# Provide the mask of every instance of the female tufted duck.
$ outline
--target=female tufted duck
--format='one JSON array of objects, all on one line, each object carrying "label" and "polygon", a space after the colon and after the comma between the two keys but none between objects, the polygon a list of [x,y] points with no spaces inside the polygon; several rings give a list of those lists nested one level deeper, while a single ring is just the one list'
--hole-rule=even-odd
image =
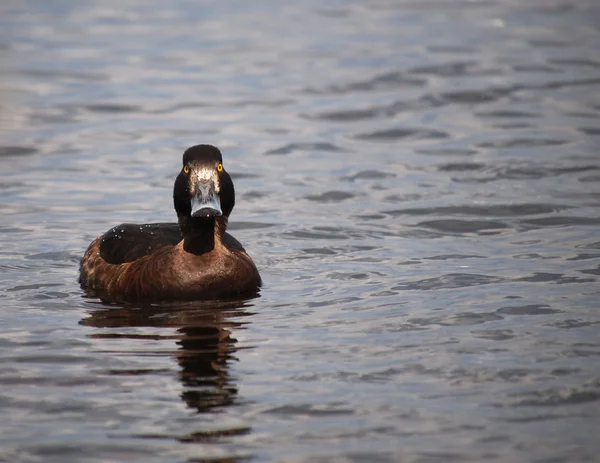
[{"label": "female tufted duck", "polygon": [[223,167],[221,153],[216,147],[209,145],[197,145],[186,150],[183,156],[183,167],[175,181],[173,195],[174,207],[178,217],[178,224],[161,223],[140,225],[132,224],[123,224],[113,228],[92,242],[81,260],[79,282],[83,288],[105,300],[122,302],[147,300],[200,299],[212,299],[251,295],[255,295],[261,285],[261,278],[255,265],[240,243],[226,231],[229,216],[235,204],[234,186],[231,178]]}]

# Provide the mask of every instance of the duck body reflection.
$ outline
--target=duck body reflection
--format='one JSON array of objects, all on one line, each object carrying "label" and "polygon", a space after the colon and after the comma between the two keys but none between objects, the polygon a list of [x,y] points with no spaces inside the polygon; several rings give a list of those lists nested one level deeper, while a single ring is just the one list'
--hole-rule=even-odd
[{"label": "duck body reflection", "polygon": [[181,336],[177,343],[180,347],[177,353],[177,360],[181,368],[180,377],[185,389],[181,396],[189,407],[196,409],[200,412],[207,411],[215,407],[232,405],[237,394],[237,389],[231,380],[228,371],[228,364],[235,359],[234,354],[236,341],[229,330],[219,326],[211,325],[204,326],[190,326],[182,327],[177,330]]},{"label": "duck body reflection", "polygon": [[[248,310],[251,305],[248,300],[226,302],[192,302],[164,305],[117,307],[113,305],[104,305],[89,312],[89,316],[81,320],[80,324],[101,329],[90,335],[104,344],[113,341],[131,340],[134,347],[127,354],[139,356],[138,343],[151,346],[150,352],[144,352],[144,358],[153,355],[163,357],[165,341],[174,348],[168,353],[178,364],[177,378],[183,387],[179,397],[188,408],[199,414],[219,412],[237,404],[238,388],[230,372],[231,364],[236,361],[237,340],[233,337],[233,331],[243,329],[246,322],[241,319],[252,314]],[[213,442],[223,437],[248,433],[250,428],[244,427],[214,429],[214,420],[207,420],[201,429],[172,436],[137,436],[142,437],[171,437],[184,442]],[[143,368],[139,370],[111,370],[111,374],[143,375],[154,374],[152,369]],[[142,335],[139,328],[148,328]],[[106,350],[112,351],[111,346],[104,346]],[[156,343],[156,351],[152,347],[152,343]]]}]

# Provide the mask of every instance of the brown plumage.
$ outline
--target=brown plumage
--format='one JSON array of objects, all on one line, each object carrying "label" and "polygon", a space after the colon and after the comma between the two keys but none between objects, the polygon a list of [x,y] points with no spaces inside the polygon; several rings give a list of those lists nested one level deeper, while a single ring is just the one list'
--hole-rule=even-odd
[{"label": "brown plumage", "polygon": [[252,260],[238,241],[226,232],[228,218],[235,203],[234,187],[229,174],[223,169],[221,154],[217,148],[209,145],[197,145],[184,152],[182,169],[175,182],[173,197],[179,224],[123,224],[113,228],[92,242],[81,260],[80,271],[80,284],[91,294],[109,301],[116,301],[218,299],[256,294],[261,284],[261,278]]}]

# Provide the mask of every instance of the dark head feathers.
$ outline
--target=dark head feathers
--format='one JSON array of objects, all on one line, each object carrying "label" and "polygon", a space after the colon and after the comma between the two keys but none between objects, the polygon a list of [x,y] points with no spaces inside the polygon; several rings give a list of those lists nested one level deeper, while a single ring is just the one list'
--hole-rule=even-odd
[{"label": "dark head feathers", "polygon": [[222,163],[222,155],[218,148],[211,145],[202,144],[200,145],[192,146],[185,151],[183,157],[183,165],[188,164],[193,161],[206,162]]},{"label": "dark head feathers", "polygon": [[[208,165],[215,169],[217,168],[217,164],[222,164],[222,155],[219,149],[211,145],[203,144],[190,147],[183,153],[183,166],[190,165],[192,169],[197,165]],[[173,192],[174,206],[180,221],[182,216],[190,216],[191,211],[190,194],[190,184],[187,175],[182,170],[176,179]],[[229,217],[235,204],[235,193],[233,183],[230,176],[223,167],[218,173],[220,184],[220,199],[222,212],[225,217]]]}]

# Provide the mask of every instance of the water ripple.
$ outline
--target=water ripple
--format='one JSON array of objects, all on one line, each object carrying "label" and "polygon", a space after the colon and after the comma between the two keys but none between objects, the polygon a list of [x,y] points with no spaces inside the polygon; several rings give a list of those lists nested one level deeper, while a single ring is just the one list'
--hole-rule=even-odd
[{"label": "water ripple", "polygon": [[410,281],[403,282],[391,288],[393,290],[428,290],[451,289],[485,285],[506,282],[508,279],[490,275],[459,273],[451,273],[432,278],[428,278],[420,280]]},{"label": "water ripple", "polygon": [[316,142],[314,143],[296,143],[288,144],[278,148],[269,150],[264,154],[269,155],[284,155],[289,154],[296,151],[320,151],[333,152],[344,151],[343,149],[334,145],[330,143],[322,143]]},{"label": "water ripple", "polygon": [[309,94],[344,94],[354,92],[363,92],[383,90],[389,90],[416,87],[421,87],[425,85],[426,81],[409,75],[401,71],[392,71],[385,73],[379,74],[371,78],[359,81],[351,82],[344,84],[337,84],[328,86],[322,89],[308,88],[303,91]]},{"label": "water ripple", "polygon": [[442,131],[422,128],[393,128],[391,129],[357,134],[353,137],[360,140],[376,141],[389,142],[401,139],[406,140],[435,140],[448,138],[451,136],[447,133]]},{"label": "water ripple", "polygon": [[382,212],[391,216],[407,215],[416,216],[432,215],[439,216],[472,215],[490,217],[516,217],[533,215],[546,214],[572,209],[572,206],[557,204],[531,203],[523,203],[519,204],[500,204],[478,205],[445,206],[426,208],[410,208],[386,211]]}]

